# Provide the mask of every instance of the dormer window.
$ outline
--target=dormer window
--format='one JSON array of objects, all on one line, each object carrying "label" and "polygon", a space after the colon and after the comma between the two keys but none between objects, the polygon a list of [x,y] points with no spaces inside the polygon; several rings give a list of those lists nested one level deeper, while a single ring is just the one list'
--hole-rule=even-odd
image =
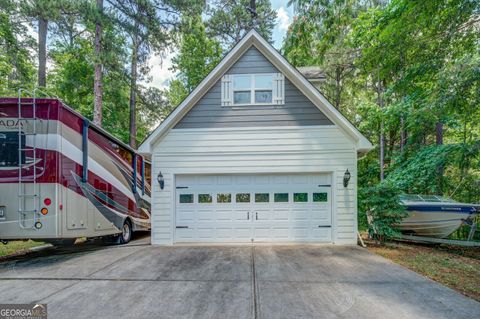
[{"label": "dormer window", "polygon": [[233,75],[233,105],[258,104],[272,104],[273,84],[273,74],[260,74],[256,75]]},{"label": "dormer window", "polygon": [[233,99],[235,105],[244,104],[250,104],[251,102],[252,78],[252,76],[246,75],[237,75],[233,77]]},{"label": "dormer window", "polygon": [[249,74],[225,75],[222,79],[222,106],[268,105],[275,105],[284,104],[284,77],[282,73],[274,74]]}]

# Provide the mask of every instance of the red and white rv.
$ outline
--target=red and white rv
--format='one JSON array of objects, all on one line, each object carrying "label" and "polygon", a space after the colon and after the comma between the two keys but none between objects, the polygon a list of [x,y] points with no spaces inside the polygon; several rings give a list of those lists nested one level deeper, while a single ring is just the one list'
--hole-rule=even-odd
[{"label": "red and white rv", "polygon": [[100,237],[115,236],[121,244],[130,241],[133,231],[150,229],[150,165],[136,151],[92,123],[84,117],[56,99],[12,98],[0,98],[0,240],[4,242],[17,239],[29,239],[56,242],[71,242],[80,237]]}]

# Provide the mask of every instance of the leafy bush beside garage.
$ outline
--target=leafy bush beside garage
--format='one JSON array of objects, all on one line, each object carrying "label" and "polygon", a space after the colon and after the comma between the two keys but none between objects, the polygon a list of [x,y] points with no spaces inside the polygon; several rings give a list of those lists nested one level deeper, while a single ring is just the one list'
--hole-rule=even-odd
[{"label": "leafy bush beside garage", "polygon": [[397,236],[399,232],[396,227],[407,214],[404,208],[400,203],[399,196],[400,192],[398,188],[386,183],[381,183],[374,186],[359,189],[359,223],[368,229],[370,236],[376,240],[382,242]]}]

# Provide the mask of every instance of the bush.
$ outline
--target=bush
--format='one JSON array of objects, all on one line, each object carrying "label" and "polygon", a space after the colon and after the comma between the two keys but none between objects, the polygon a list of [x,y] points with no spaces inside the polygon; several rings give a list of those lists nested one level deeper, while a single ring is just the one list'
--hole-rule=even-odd
[{"label": "bush", "polygon": [[396,227],[407,214],[404,208],[400,203],[399,196],[399,189],[387,183],[380,183],[375,186],[359,189],[359,218],[360,222],[366,218],[368,218],[368,230],[371,237],[382,243],[400,234]]}]

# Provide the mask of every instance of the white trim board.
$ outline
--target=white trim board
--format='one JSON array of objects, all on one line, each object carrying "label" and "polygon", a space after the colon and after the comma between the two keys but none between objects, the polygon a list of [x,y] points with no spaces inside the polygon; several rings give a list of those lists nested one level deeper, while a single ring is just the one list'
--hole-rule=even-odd
[{"label": "white trim board", "polygon": [[264,39],[255,30],[251,30],[242,39],[202,81],[176,109],[148,136],[138,149],[141,154],[151,154],[153,145],[180,121],[187,113],[201,98],[248,49],[253,45],[276,67],[315,105],[324,113],[326,117],[336,125],[354,141],[358,152],[366,152],[374,147],[367,138],[361,134],[355,126],[351,123],[296,69],[277,51]]}]

